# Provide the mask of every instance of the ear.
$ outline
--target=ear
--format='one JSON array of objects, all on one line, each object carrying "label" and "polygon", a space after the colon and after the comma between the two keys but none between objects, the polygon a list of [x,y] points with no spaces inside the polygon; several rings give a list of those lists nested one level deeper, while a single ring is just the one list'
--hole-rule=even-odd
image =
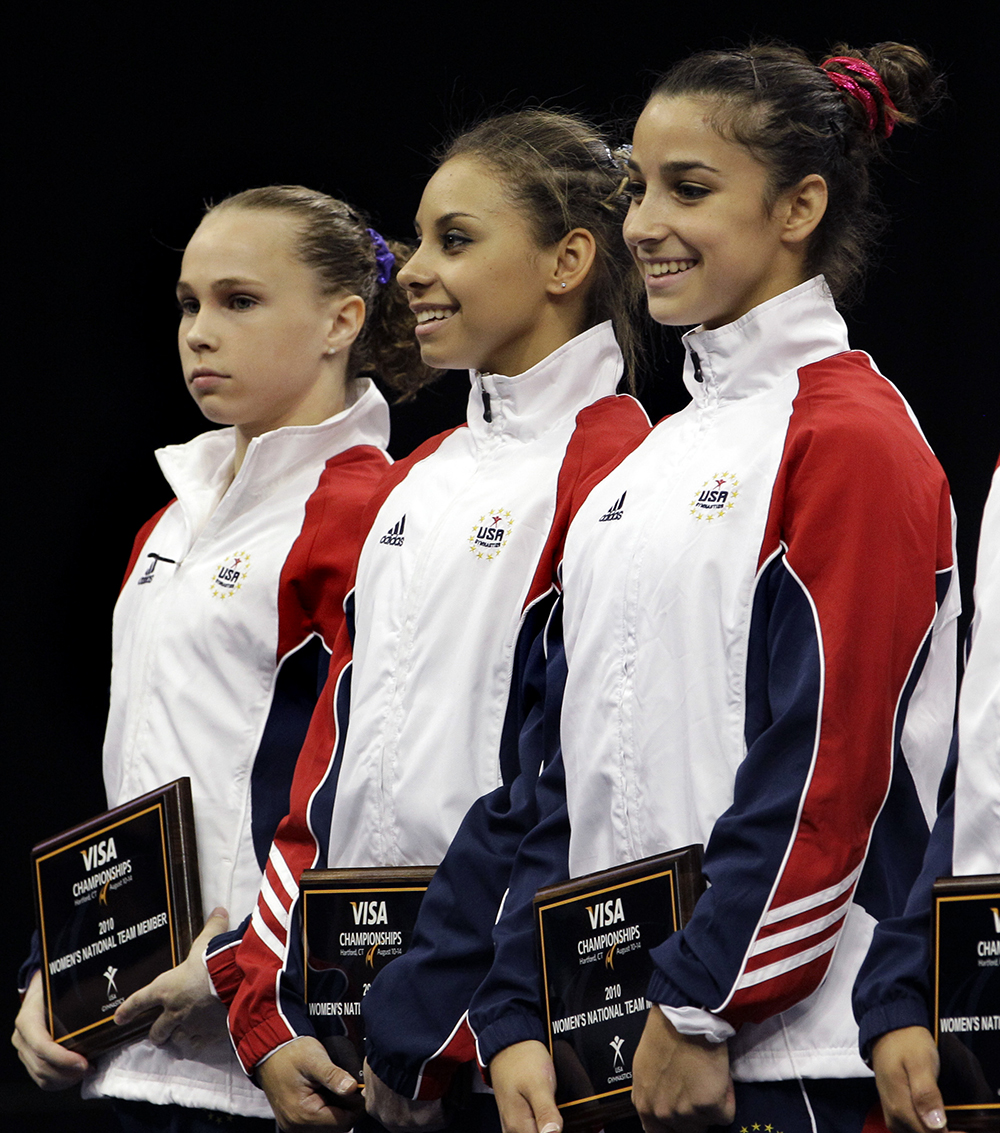
[{"label": "ear", "polygon": [[593,264],[596,254],[596,242],[592,233],[585,228],[576,228],[567,233],[556,246],[554,253],[552,274],[546,288],[549,293],[555,295],[564,295],[575,289],[586,279]]},{"label": "ear", "polygon": [[329,319],[328,332],[325,339],[326,347],[329,353],[345,350],[351,346],[361,332],[365,319],[366,308],[364,300],[357,294],[331,296],[328,309]]},{"label": "ear", "polygon": [[827,185],[824,178],[817,174],[809,174],[798,184],[782,195],[779,204],[781,211],[782,225],[781,240],[787,245],[797,245],[807,240],[815,230],[825,213],[828,201]]}]

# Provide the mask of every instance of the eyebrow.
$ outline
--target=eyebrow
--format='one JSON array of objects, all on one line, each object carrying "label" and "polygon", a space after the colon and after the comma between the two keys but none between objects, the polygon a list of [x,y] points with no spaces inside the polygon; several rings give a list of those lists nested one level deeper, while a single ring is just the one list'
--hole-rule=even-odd
[{"label": "eyebrow", "polygon": [[[715,173],[721,172],[717,169],[702,161],[696,160],[688,160],[686,161],[670,161],[662,163],[659,167],[660,173],[673,174],[681,174],[696,170],[702,170]],[[628,167],[636,171],[640,171],[638,164],[631,157],[627,163]]]},{"label": "eyebrow", "polygon": [[[214,289],[223,289],[238,286],[254,286],[259,287],[263,285],[260,282],[248,277],[243,278],[235,277],[227,277],[215,281],[210,285]],[[177,281],[176,288],[178,291],[185,289],[189,291],[193,290],[190,284],[181,279]]]},{"label": "eyebrow", "polygon": [[[475,214],[459,211],[453,211],[442,215],[434,221],[435,226],[439,228],[447,225],[460,218],[478,219]],[[419,228],[415,220],[415,226]]]}]

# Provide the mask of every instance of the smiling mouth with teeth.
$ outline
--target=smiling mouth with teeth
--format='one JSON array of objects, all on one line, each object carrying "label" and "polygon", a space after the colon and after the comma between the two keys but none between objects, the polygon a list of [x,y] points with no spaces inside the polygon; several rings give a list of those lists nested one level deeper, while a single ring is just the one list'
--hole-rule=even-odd
[{"label": "smiling mouth with teeth", "polygon": [[420,311],[416,313],[416,321],[419,326],[433,321],[442,321],[451,317],[456,312],[452,309],[442,308],[432,308]]},{"label": "smiling mouth with teeth", "polygon": [[649,262],[644,265],[646,276],[658,277],[669,274],[676,274],[684,272],[695,266],[698,261],[694,259],[680,259],[657,262]]}]

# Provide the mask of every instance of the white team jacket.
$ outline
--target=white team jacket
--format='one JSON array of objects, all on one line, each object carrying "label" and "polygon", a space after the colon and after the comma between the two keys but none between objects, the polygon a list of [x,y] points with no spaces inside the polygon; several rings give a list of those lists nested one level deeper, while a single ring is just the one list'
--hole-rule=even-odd
[{"label": "white team jacket", "polygon": [[[109,806],[117,805],[183,775],[191,777],[204,909],[225,906],[234,925],[252,909],[262,876],[254,845],[251,779],[282,663],[315,634],[304,623],[301,592],[311,579],[283,575],[290,552],[303,533],[307,504],[320,486],[332,494],[333,507],[300,550],[306,572],[325,553],[343,557],[344,532],[337,529],[338,486],[343,485],[344,509],[359,516],[379,477],[387,470],[388,406],[373,384],[366,379],[354,384],[354,401],[341,413],[318,425],[284,427],[252,440],[237,478],[228,484],[234,449],[233,429],[214,430],[156,453],[161,469],[177,497],[153,526],[123,587],[114,615],[111,704],[104,750],[105,777]],[[180,1104],[262,1117],[272,1116],[264,1094],[245,1077],[226,1039],[193,1061],[143,1040],[101,1058],[96,1074],[85,1083],[84,1094]],[[280,813],[263,833],[268,843]],[[346,581],[352,562],[340,568]]]},{"label": "white team jacket", "polygon": [[[361,551],[355,592],[356,628],[349,725],[330,830],[328,863],[340,867],[439,863],[471,803],[501,783],[497,754],[508,700],[512,660],[524,604],[556,511],[557,482],[580,409],[615,392],[623,362],[609,322],[584,332],[520,376],[476,375],[467,426],[450,433],[430,458],[416,463],[382,506]],[[488,395],[491,421],[485,420],[482,393]]]},{"label": "white team jacket", "polygon": [[734,1077],[746,1080],[863,1076],[849,992],[877,919],[899,910],[920,861],[904,862],[894,839],[904,827],[913,831],[921,853],[948,747],[954,695],[954,621],[959,608],[947,483],[899,394],[862,353],[850,351],[844,324],[819,277],[763,304],[730,326],[688,333],[685,381],[694,401],[663,422],[592,491],[569,528],[564,559],[565,636],[568,671],[561,725],[570,821],[570,873],[575,876],[695,842],[707,844],[706,871],[712,883],[685,931],[652,952],[658,971],[649,993],[654,1002],[712,1012],[741,1030],[730,1044]]}]

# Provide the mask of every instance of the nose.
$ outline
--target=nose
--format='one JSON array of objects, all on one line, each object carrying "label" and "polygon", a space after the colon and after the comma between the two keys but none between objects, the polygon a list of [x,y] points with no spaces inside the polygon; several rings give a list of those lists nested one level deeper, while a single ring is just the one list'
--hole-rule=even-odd
[{"label": "nose", "polygon": [[428,265],[424,242],[421,241],[414,252],[397,274],[398,283],[407,290],[413,292],[418,292],[432,283],[433,275]]},{"label": "nose", "polygon": [[183,321],[181,327],[181,336],[186,347],[196,353],[200,353],[217,349],[218,344],[217,335],[213,329],[211,320],[205,308],[201,307],[197,313],[192,317]]},{"label": "nose", "polygon": [[644,242],[662,240],[668,233],[669,229],[661,210],[654,209],[649,193],[631,202],[623,224],[623,236],[626,243],[630,248],[635,248]]}]

